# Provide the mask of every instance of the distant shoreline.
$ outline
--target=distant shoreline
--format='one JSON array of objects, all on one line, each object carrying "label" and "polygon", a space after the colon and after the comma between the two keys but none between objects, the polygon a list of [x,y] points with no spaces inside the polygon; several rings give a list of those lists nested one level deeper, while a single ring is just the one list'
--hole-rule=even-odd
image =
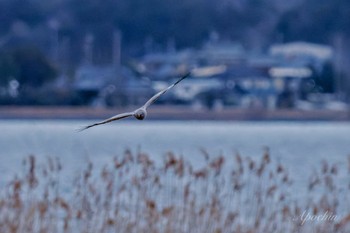
[{"label": "distant shoreline", "polygon": [[[272,121],[276,120],[297,121],[350,121],[350,111],[311,110],[310,111],[282,109],[276,110],[252,109],[245,109],[229,108],[218,111],[204,109],[200,110],[194,110],[190,107],[178,106],[153,106],[148,110],[148,114],[147,118],[151,120],[210,120],[233,121]],[[102,108],[80,107],[59,107],[25,106],[21,107],[15,106],[0,106],[0,119],[102,119],[126,111],[132,110],[135,108]]]}]

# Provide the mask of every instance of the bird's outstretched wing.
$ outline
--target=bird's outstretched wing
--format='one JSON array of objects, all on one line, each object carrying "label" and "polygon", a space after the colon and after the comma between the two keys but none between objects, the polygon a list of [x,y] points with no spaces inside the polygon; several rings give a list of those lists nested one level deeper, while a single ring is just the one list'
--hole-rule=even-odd
[{"label": "bird's outstretched wing", "polygon": [[168,87],[165,89],[159,92],[149,99],[142,107],[142,108],[146,108],[145,109],[155,102],[159,97],[172,88],[184,79],[188,77],[189,75],[190,77],[191,72],[189,72],[183,76],[173,84]]},{"label": "bird's outstretched wing", "polygon": [[124,118],[129,117],[134,115],[134,112],[129,112],[125,113],[119,114],[107,119],[100,122],[95,123],[81,128],[82,129],[78,129],[79,133],[80,132],[89,128],[103,124],[104,124],[114,121]]}]

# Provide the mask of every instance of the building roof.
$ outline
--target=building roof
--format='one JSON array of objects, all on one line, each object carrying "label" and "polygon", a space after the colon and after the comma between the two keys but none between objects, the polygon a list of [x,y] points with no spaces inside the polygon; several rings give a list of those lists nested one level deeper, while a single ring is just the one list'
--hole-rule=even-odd
[{"label": "building roof", "polygon": [[332,58],[333,54],[333,50],[330,46],[305,42],[291,42],[293,43],[280,44],[274,45],[270,47],[269,52],[272,55],[278,56],[280,55],[289,57],[294,56],[309,56],[317,59],[324,60],[328,60]]}]

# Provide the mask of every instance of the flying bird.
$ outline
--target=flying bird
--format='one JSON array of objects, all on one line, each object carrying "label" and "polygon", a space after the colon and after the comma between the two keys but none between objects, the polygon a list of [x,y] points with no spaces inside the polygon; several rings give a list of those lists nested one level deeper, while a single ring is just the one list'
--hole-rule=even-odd
[{"label": "flying bird", "polygon": [[84,127],[78,130],[78,131],[82,131],[92,127],[108,123],[114,121],[122,119],[128,117],[133,116],[137,119],[139,120],[143,120],[147,115],[147,108],[157,100],[157,99],[184,79],[190,76],[191,72],[189,72],[183,76],[178,80],[174,83],[165,89],[159,92],[153,96],[141,107],[132,112],[128,112],[119,114],[102,121]]}]

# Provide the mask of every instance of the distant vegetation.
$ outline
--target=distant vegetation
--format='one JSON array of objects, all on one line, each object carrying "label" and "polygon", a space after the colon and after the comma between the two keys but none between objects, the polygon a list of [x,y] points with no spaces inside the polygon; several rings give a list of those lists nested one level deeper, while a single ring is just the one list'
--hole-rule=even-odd
[{"label": "distant vegetation", "polygon": [[6,84],[10,81],[9,78],[16,80],[23,85],[34,88],[40,87],[49,81],[54,79],[56,75],[54,67],[48,62],[43,53],[34,47],[21,46],[6,51],[1,54],[0,68],[6,75],[7,79],[1,79],[0,81],[2,84]]},{"label": "distant vegetation", "polygon": [[[40,165],[32,155],[25,160],[22,175],[16,176],[0,193],[0,231],[13,233],[18,232],[87,232],[167,232],[171,233],[186,232],[206,232],[210,233],[243,232],[259,233],[264,232],[318,232],[325,233],[350,232],[350,218],[348,194],[349,185],[338,179],[347,180],[350,173],[337,165],[323,162],[319,169],[314,170],[305,187],[296,188],[286,166],[271,160],[268,151],[259,160],[238,155],[212,157],[203,151],[203,165],[194,167],[182,157],[169,153],[159,165],[146,154],[141,152],[135,154],[127,150],[124,155],[115,157],[112,163],[101,170],[94,168],[95,164],[87,163],[85,170],[71,180],[72,184],[69,189],[62,179],[65,174],[59,159],[48,158],[46,163]],[[310,215],[321,216],[325,214],[334,217],[321,220],[310,219]]]},{"label": "distant vegetation", "polygon": [[332,43],[335,34],[350,35],[350,27],[348,17],[349,1],[343,0],[299,1],[299,4],[287,3],[281,0],[268,1],[248,0],[239,1],[221,0],[216,1],[204,0],[181,1],[167,0],[151,0],[147,1],[137,0],[108,0],[101,2],[94,0],[80,0],[52,1],[2,0],[0,4],[0,13],[1,17],[0,36],[3,40],[10,33],[17,33],[40,46],[47,46],[56,29],[60,38],[67,37],[71,39],[73,53],[78,57],[81,52],[79,46],[87,33],[95,34],[95,42],[102,61],[111,53],[110,46],[113,30],[117,28],[122,31],[127,52],[143,51],[144,43],[152,42],[155,46],[166,47],[169,40],[175,40],[177,47],[195,47],[201,45],[209,36],[212,31],[216,31],[222,37],[238,41],[249,47],[258,46],[262,47],[277,41],[304,40],[321,43]]},{"label": "distant vegetation", "polygon": [[[34,93],[37,88],[47,85],[62,73],[71,78],[76,67],[83,62],[84,42],[91,35],[94,64],[112,64],[113,33],[117,30],[122,33],[122,56],[127,58],[140,56],[147,52],[164,50],[170,45],[176,48],[194,48],[199,47],[215,34],[223,40],[230,40],[238,42],[248,49],[263,50],[272,43],[300,40],[337,45],[343,54],[342,66],[349,67],[347,57],[349,49],[350,25],[349,17],[350,2],[346,0],[314,0],[308,1],[302,0],[291,3],[281,0],[244,0],[240,1],[226,0],[211,1],[207,0],[176,1],[172,0],[106,0],[102,2],[95,0],[36,1],[32,0],[1,0],[0,5],[0,88],[1,104],[74,104],[74,93],[68,93],[64,90],[59,90],[54,100],[40,97],[48,95],[53,89],[47,87],[43,93]],[[11,93],[11,84],[19,90],[23,98],[19,100],[11,99],[17,92]],[[328,86],[329,92],[334,88],[325,80],[317,80],[318,84]],[[17,87],[15,83],[10,84],[11,80],[16,80],[21,86]],[[344,68],[344,77],[349,68]],[[122,61],[129,62],[128,58]]]}]

